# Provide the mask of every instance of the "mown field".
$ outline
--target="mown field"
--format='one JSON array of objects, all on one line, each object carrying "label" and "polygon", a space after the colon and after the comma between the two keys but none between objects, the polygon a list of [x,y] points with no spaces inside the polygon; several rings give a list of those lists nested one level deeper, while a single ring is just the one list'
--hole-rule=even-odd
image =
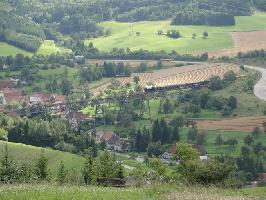
[{"label": "mown field", "polygon": [[[40,47],[36,53],[36,54],[47,55],[48,55],[59,52],[60,53],[69,53],[72,51],[69,49],[58,47],[55,45],[54,41],[50,40],[45,40]],[[8,56],[10,55],[14,56],[20,53],[21,54],[29,56],[31,56],[34,54],[32,53],[8,44],[4,42],[0,42],[0,56]]]},{"label": "mown field", "polygon": [[[89,44],[89,42],[93,42],[94,46],[101,50],[108,51],[115,47],[120,48],[129,48],[133,50],[141,49],[150,50],[162,50],[169,51],[174,50],[180,53],[188,53],[199,52],[214,51],[232,48],[233,44],[230,32],[239,31],[245,31],[266,30],[266,13],[257,12],[252,16],[246,16],[236,17],[236,26],[222,27],[198,26],[170,26],[170,20],[160,21],[145,21],[133,23],[120,23],[113,21],[100,23],[100,25],[106,29],[110,29],[112,33],[111,36],[98,38],[93,40],[89,40],[85,41],[85,44]],[[162,30],[164,33],[172,29],[180,31],[182,38],[178,39],[171,39],[163,35],[157,35],[158,30]],[[209,39],[203,39],[202,35],[205,30],[209,33]],[[196,39],[192,39],[192,34],[194,33],[198,34]],[[135,32],[140,32],[140,36],[136,36]]]},{"label": "mown field", "polygon": [[154,199],[163,200],[167,199],[172,200],[204,200],[208,199],[231,200],[246,200],[250,199],[259,200],[263,200],[266,194],[266,189],[262,187],[260,188],[255,188],[236,190],[198,187],[191,187],[171,185],[164,185],[135,188],[114,188],[90,186],[63,186],[53,185],[42,184],[38,185],[6,185],[0,186],[0,199],[7,200],[11,199],[15,200],[38,199],[46,200],[55,199],[59,200],[60,199],[68,200],[73,199],[100,200],[156,200]]},{"label": "mown field", "polygon": [[[52,174],[57,174],[57,171],[61,161],[65,163],[66,168],[71,171],[73,170],[77,172],[77,173],[81,172],[83,166],[84,158],[73,154],[59,151],[52,150],[52,149],[36,147],[28,145],[18,143],[14,143],[8,142],[8,150],[12,159],[19,162],[26,162],[34,166],[34,164],[40,155],[42,151],[44,151],[44,155],[46,155],[48,159],[48,165],[49,169]],[[0,155],[2,155],[6,143],[4,141],[0,141]]]}]

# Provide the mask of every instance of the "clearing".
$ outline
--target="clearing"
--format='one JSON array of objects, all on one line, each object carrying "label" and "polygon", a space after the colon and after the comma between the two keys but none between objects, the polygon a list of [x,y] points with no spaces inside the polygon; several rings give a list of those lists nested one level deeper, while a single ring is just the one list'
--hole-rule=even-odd
[{"label": "clearing", "polygon": [[36,53],[37,54],[45,55],[49,55],[54,53],[54,54],[59,52],[60,53],[69,53],[73,52],[69,49],[59,47],[58,48],[55,44],[53,40],[45,40],[40,47]]}]

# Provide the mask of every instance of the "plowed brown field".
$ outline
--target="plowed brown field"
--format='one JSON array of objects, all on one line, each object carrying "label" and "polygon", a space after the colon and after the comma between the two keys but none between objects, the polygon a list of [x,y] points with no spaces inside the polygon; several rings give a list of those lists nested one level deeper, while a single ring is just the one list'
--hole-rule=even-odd
[{"label": "plowed brown field", "polygon": [[263,31],[242,32],[232,32],[231,35],[234,45],[235,46],[231,49],[219,51],[211,52],[208,53],[210,57],[233,56],[237,55],[238,52],[245,52],[258,49],[266,49],[266,30],[261,30]]},{"label": "plowed brown field", "polygon": [[266,122],[266,116],[254,116],[250,117],[243,117],[226,119],[218,120],[198,120],[196,121],[199,129],[211,130],[215,130],[232,131],[236,131],[251,132],[254,128],[258,126],[262,127],[263,122]]}]

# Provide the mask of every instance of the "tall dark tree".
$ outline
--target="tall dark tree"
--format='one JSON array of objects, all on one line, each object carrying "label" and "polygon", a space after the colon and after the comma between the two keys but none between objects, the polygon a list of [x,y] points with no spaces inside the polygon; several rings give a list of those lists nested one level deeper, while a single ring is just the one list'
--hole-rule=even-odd
[{"label": "tall dark tree", "polygon": [[160,122],[160,128],[161,126],[160,133],[160,140],[162,144],[165,144],[170,142],[170,131],[166,122],[164,119],[161,119]]},{"label": "tall dark tree", "polygon": [[42,151],[38,159],[35,167],[35,171],[36,175],[39,180],[45,180],[47,179],[49,174],[48,163],[48,158],[44,155],[44,151]]},{"label": "tall dark tree", "polygon": [[159,120],[158,119],[154,121],[152,129],[152,141],[154,142],[158,142],[160,139],[161,129]]},{"label": "tall dark tree", "polygon": [[90,185],[92,183],[93,173],[93,160],[91,156],[88,156],[86,159],[85,163],[84,164],[82,173],[83,177],[83,179],[86,185]]},{"label": "tall dark tree", "polygon": [[176,125],[175,125],[172,132],[172,141],[175,142],[179,142],[180,140],[179,127]]}]

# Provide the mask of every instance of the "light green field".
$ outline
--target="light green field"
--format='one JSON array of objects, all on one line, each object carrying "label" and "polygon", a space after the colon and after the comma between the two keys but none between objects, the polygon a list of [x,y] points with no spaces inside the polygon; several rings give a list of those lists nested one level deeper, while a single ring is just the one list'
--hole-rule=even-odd
[{"label": "light green field", "polygon": [[[36,53],[36,54],[47,55],[48,55],[59,52],[60,53],[71,53],[71,50],[66,48],[58,47],[55,44],[53,40],[45,40],[40,47]],[[4,42],[0,42],[0,56],[6,56],[10,55],[14,56],[18,54],[22,54],[27,56],[31,56],[34,54],[32,53],[27,51],[8,44]]]},{"label": "light green field", "polygon": [[64,48],[60,48],[56,46],[53,40],[45,40],[40,47],[36,53],[36,54],[49,55],[55,53],[71,53],[71,50],[69,49]]},{"label": "light green field", "polygon": [[10,55],[15,56],[15,55],[20,53],[21,54],[27,55],[28,56],[32,55],[31,53],[16,47],[8,44],[4,42],[0,42],[0,56],[8,56]]},{"label": "light green field", "polygon": [[[180,53],[188,53],[212,51],[231,48],[233,45],[230,32],[237,31],[247,31],[262,30],[266,29],[266,13],[257,12],[252,16],[236,17],[236,26],[222,27],[198,26],[170,26],[170,20],[160,21],[145,21],[133,23],[121,23],[112,21],[100,23],[100,25],[106,29],[111,29],[112,33],[111,36],[98,38],[93,40],[89,40],[85,41],[85,45],[92,41],[95,47],[101,50],[109,51],[113,48],[129,48],[132,50],[143,49],[156,51],[161,50],[170,51],[174,50]],[[180,39],[171,39],[163,35],[157,35],[158,30],[161,30],[165,33],[172,29],[179,30],[182,36]],[[202,34],[206,30],[209,34],[209,39],[203,39]],[[192,34],[194,33],[198,34],[196,39],[192,39]],[[140,36],[135,35],[136,32],[141,32]],[[133,31],[133,35],[129,33]]]},{"label": "light green field", "polygon": [[[79,172],[81,171],[83,166],[84,158],[73,154],[49,149],[46,148],[45,151],[43,148],[26,145],[17,143],[13,143],[9,142],[8,144],[8,148],[10,155],[11,156],[13,160],[27,162],[34,165],[34,164],[40,155],[42,151],[43,150],[48,159],[48,165],[51,172],[52,173],[57,173],[58,168],[61,161],[65,163],[66,168],[69,170],[76,170],[74,171]],[[5,142],[4,141],[0,141],[0,155],[1,155],[5,146]]]}]

